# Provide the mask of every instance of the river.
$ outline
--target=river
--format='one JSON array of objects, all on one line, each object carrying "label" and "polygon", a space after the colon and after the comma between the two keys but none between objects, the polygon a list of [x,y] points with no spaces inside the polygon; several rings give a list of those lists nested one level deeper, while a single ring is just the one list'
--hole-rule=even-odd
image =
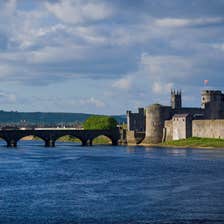
[{"label": "river", "polygon": [[151,148],[146,147],[104,146],[82,147],[74,143],[58,143],[56,148],[45,148],[42,141],[21,141],[17,149],[8,149],[1,142],[0,149],[0,223],[9,224],[23,224],[27,223],[42,224],[60,223],[67,224],[80,223],[87,224],[91,223],[136,224],[157,223],[161,224],[190,223],[224,223],[224,150]]}]

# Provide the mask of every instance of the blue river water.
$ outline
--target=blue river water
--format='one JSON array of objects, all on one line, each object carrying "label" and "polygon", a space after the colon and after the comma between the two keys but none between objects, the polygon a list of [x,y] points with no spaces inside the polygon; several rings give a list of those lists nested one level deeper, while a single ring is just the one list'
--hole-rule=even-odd
[{"label": "blue river water", "polygon": [[100,223],[133,224],[160,223],[165,224],[182,223],[224,223],[224,150],[151,148],[146,147],[104,146],[82,147],[72,143],[57,143],[56,148],[45,148],[42,141],[21,141],[17,149],[8,149],[1,142],[0,149],[0,223],[9,224],[23,224],[27,223],[42,224],[61,223],[65,224],[82,223]]}]

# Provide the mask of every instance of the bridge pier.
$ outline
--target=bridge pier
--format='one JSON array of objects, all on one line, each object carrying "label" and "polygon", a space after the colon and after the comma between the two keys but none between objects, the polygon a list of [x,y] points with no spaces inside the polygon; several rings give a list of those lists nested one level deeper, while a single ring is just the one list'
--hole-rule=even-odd
[{"label": "bridge pier", "polygon": [[93,140],[91,139],[89,139],[88,144],[90,146],[94,145],[93,144]]},{"label": "bridge pier", "polygon": [[55,140],[49,139],[50,140],[45,140],[45,147],[55,147]]},{"label": "bridge pier", "polygon": [[88,144],[87,145],[87,140],[82,140],[82,146],[87,146]]},{"label": "bridge pier", "polygon": [[93,140],[89,139],[87,140],[82,140],[82,146],[92,146],[92,144]]},{"label": "bridge pier", "polygon": [[112,144],[113,146],[117,146],[118,144],[118,140],[112,140]]},{"label": "bridge pier", "polygon": [[93,140],[92,139],[88,139],[86,140],[82,140],[82,146],[92,146],[93,144]]},{"label": "bridge pier", "polygon": [[17,147],[17,141],[13,139],[11,139],[7,141],[7,147]]}]

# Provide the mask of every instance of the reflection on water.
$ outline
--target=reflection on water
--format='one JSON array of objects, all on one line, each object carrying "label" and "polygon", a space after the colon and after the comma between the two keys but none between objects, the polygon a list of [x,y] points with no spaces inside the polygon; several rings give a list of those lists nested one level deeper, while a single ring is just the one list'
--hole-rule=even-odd
[{"label": "reflection on water", "polygon": [[185,149],[180,149],[182,150],[178,149],[174,149],[170,150],[167,152],[174,156],[187,156],[187,150]]},{"label": "reflection on water", "polygon": [[224,150],[175,149],[119,146],[120,147],[104,146],[83,147],[70,143],[58,143],[56,148],[44,148],[41,142],[27,142],[23,141],[17,149],[8,149],[1,144],[0,151],[0,223],[98,223],[203,223],[224,223]]}]

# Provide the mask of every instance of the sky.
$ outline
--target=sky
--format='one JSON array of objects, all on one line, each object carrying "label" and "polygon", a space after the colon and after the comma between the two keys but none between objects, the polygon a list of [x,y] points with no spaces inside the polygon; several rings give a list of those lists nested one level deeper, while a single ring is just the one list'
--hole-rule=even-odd
[{"label": "sky", "polygon": [[[170,88],[182,89],[184,106],[200,106],[200,91],[205,88],[223,90],[224,76],[224,0],[174,0],[170,1],[164,0],[32,0],[0,0],[0,109],[10,111],[23,111],[30,112],[34,111],[51,112],[75,112],[105,114],[125,114],[126,110],[136,111],[138,107],[145,107],[153,103],[170,104]],[[208,86],[204,87],[204,80],[208,80]]]}]

